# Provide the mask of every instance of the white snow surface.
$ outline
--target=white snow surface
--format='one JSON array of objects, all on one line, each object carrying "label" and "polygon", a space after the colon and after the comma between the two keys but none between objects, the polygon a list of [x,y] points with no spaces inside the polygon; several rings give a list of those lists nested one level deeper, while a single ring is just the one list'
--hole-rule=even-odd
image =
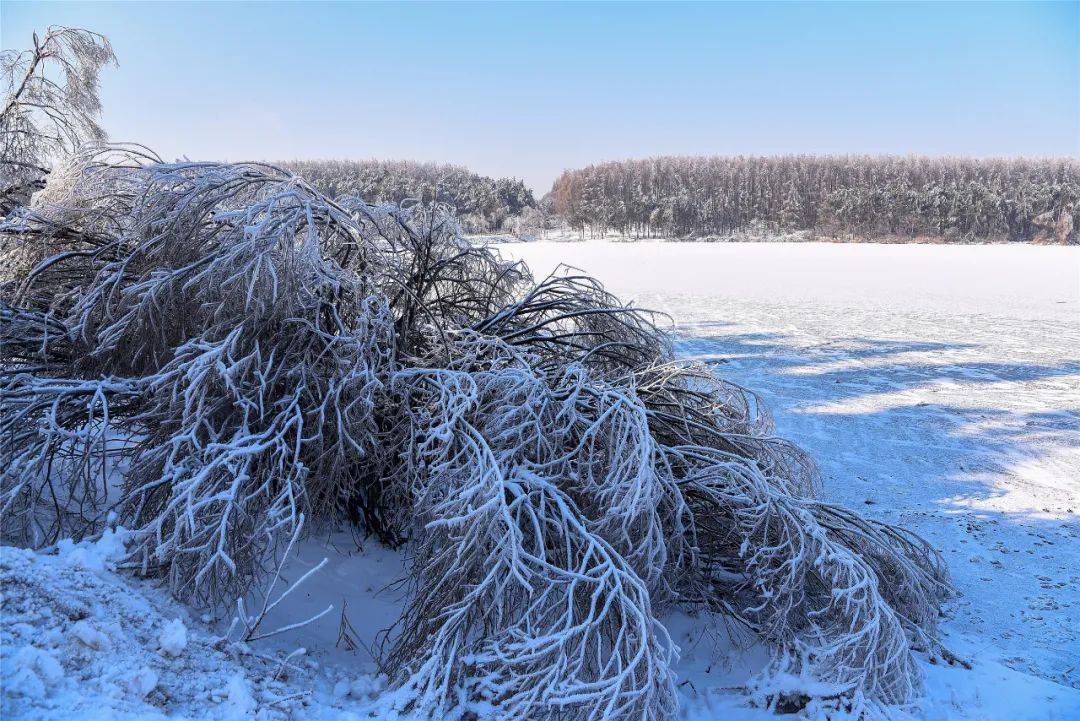
[{"label": "white snow surface", "polygon": [[[927,695],[917,708],[894,711],[898,718],[977,721],[1071,721],[1080,715],[1080,249],[1060,247],[544,242],[499,246],[504,256],[524,259],[540,275],[565,262],[596,275],[625,300],[670,313],[676,326],[680,354],[714,363],[718,374],[760,393],[775,414],[779,432],[809,449],[820,465],[826,496],[876,518],[912,527],[942,549],[960,592],[943,626],[947,645],[974,668],[924,664]],[[0,548],[0,718],[156,721],[170,719],[358,721],[369,718],[406,719],[374,663],[376,648],[403,608],[402,555],[346,533],[318,533],[303,543],[281,577],[286,587],[326,558],[329,562],[268,615],[263,628],[275,629],[335,608],[310,625],[248,645],[224,639],[229,619],[198,618],[153,583],[132,579],[113,570],[125,536],[122,528],[94,543],[62,542],[52,554]],[[677,672],[687,721],[776,719],[745,690],[767,659],[764,649],[744,638],[731,639],[720,619],[673,614],[664,621],[682,652]],[[845,719],[844,713],[813,702],[801,715],[813,719]],[[775,677],[769,688],[812,689],[811,680]],[[340,644],[343,610],[352,644]]]},{"label": "white snow surface", "polygon": [[[396,718],[392,694],[378,695],[386,683],[361,656],[334,652],[334,639],[312,656],[297,647],[295,637],[276,644],[248,645],[223,638],[223,625],[194,617],[190,610],[170,599],[165,590],[156,583],[132,579],[109,568],[117,553],[113,537],[99,543],[69,544],[55,555],[3,546],[0,550],[0,689],[0,718],[51,721],[177,721],[182,719],[219,721],[301,719],[351,721],[369,717]],[[332,688],[344,678],[352,694],[335,697]],[[102,564],[92,568],[81,562],[89,556]],[[295,607],[283,612],[291,621]],[[334,579],[336,589],[341,590],[341,579]],[[317,657],[330,660],[325,668]],[[401,559],[390,553],[399,568]]]}]

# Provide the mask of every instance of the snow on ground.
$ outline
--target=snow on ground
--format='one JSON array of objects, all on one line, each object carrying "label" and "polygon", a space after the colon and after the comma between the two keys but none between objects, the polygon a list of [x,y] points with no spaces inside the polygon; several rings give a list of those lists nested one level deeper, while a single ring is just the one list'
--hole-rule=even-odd
[{"label": "snow on ground", "polygon": [[[975,664],[972,670],[926,663],[927,697],[911,717],[928,721],[1068,721],[1080,715],[1080,249],[1022,246],[792,245],[586,242],[501,245],[504,255],[523,258],[540,274],[563,261],[592,272],[627,300],[669,312],[677,324],[680,353],[714,363],[718,374],[760,392],[777,416],[779,431],[809,449],[820,464],[827,496],[869,515],[912,527],[942,548],[961,593],[944,625],[949,647]],[[403,607],[402,555],[342,533],[321,533],[305,542],[282,576],[286,586],[323,561],[329,562],[265,618],[266,631],[333,609],[309,626],[248,645],[223,640],[228,619],[208,623],[172,600],[153,582],[133,581],[110,570],[122,537],[112,535],[95,544],[63,544],[52,556],[0,548],[0,715],[5,719],[222,719],[349,721],[370,718],[401,718],[375,669],[373,654]],[[777,717],[751,706],[742,688],[765,663],[762,647],[730,637],[719,620],[674,614],[664,620],[683,653],[678,669],[686,719],[750,721]]]},{"label": "snow on ground", "polygon": [[[379,676],[365,651],[355,653],[334,649],[339,614],[334,614],[333,635],[284,634],[271,642],[240,643],[236,633],[227,636],[228,624],[196,616],[186,607],[173,601],[158,583],[132,579],[115,571],[113,563],[120,554],[122,533],[95,543],[63,544],[57,553],[40,553],[8,547],[0,547],[0,718],[51,721],[283,721],[290,718],[317,721],[357,721],[364,718],[407,719],[394,708],[397,698],[384,692],[386,678]],[[401,571],[398,554],[376,551],[350,557],[347,549],[337,559],[338,565],[322,579],[322,597],[340,598],[342,588],[359,588],[356,597],[362,600],[372,595],[375,578],[392,579]],[[369,641],[378,628],[395,620],[394,608],[378,601],[361,605],[350,617]],[[267,616],[259,631],[270,631],[297,620],[312,598],[300,585],[277,614]],[[300,641],[314,641],[321,645],[306,652]],[[306,548],[324,550],[324,544],[313,540]]]},{"label": "snow on ground", "polygon": [[[6,719],[104,720],[108,719],[243,718],[257,702],[267,709],[266,719],[278,717],[302,702],[283,678],[273,679],[276,664],[257,672],[253,660],[240,661],[236,649],[226,649],[180,606],[149,584],[129,581],[113,571],[111,562],[123,549],[115,536],[97,543],[63,547],[58,554],[48,555],[6,547],[0,553],[0,580],[3,623],[0,627],[0,682],[3,686],[0,715]],[[279,676],[292,672],[284,667]]]}]

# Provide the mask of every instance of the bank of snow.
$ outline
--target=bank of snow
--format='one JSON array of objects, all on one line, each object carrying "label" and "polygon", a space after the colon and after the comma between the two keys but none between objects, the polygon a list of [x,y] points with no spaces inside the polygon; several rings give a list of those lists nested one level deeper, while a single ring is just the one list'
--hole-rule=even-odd
[{"label": "bank of snow", "polygon": [[0,716],[7,720],[72,721],[238,720],[319,719],[349,721],[392,712],[392,698],[378,698],[385,680],[359,667],[324,668],[316,654],[297,653],[297,647],[250,646],[225,639],[211,626],[171,600],[152,583],[133,580],[112,569],[124,535],[109,533],[96,544],[62,543],[58,553],[48,554],[7,547],[0,548],[1,623],[0,628]]}]

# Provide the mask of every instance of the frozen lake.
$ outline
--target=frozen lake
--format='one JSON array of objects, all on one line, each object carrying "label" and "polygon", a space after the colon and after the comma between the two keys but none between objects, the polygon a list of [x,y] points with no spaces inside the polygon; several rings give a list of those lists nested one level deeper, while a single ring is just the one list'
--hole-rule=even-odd
[{"label": "frozen lake", "polygon": [[504,256],[524,259],[538,276],[549,273],[560,261],[584,270],[630,298],[680,298],[687,294],[703,299],[733,299],[784,305],[808,302],[820,307],[897,312],[906,311],[1004,317],[1025,320],[1072,321],[1075,333],[1080,306],[1080,247],[1016,245],[906,245],[902,244],[614,242],[587,241],[496,244]]},{"label": "frozen lake", "polygon": [[[961,246],[838,244],[583,243],[500,244],[503,256],[523,259],[540,276],[564,262],[597,276],[626,301],[670,313],[677,328],[681,354],[713,363],[717,374],[759,392],[775,414],[779,431],[810,450],[819,463],[827,496],[867,514],[914,529],[942,549],[960,592],[946,627],[948,641],[962,653],[1073,689],[1080,685],[1080,248],[1018,245]],[[1074,691],[1061,688],[1065,696],[1038,708],[1028,708],[1018,717],[1057,718],[1065,706],[1080,713]]]}]

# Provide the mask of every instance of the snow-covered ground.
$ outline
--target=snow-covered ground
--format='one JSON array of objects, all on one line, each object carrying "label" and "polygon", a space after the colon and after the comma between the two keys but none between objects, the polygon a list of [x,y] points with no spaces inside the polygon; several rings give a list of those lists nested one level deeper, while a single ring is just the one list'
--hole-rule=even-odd
[{"label": "snow-covered ground", "polygon": [[[912,527],[942,548],[961,593],[944,625],[949,647],[974,664],[972,670],[926,663],[927,697],[911,715],[919,719],[1070,721],[1080,714],[1080,249],[1055,247],[634,243],[508,243],[500,252],[523,259],[541,275],[562,261],[592,272],[627,300],[669,312],[678,328],[680,353],[714,363],[718,374],[758,391],[774,410],[780,431],[809,449],[819,462],[827,496],[869,515]],[[7,719],[308,719],[334,721],[401,717],[375,670],[372,652],[403,607],[402,556],[338,532],[310,538],[283,574],[288,584],[327,557],[329,563],[265,618],[265,631],[335,608],[309,626],[247,645],[222,640],[227,622],[207,623],[171,600],[154,583],[128,580],[109,569],[121,540],[115,537],[46,555],[0,549],[0,717]],[[683,652],[678,669],[687,719],[774,719],[739,690],[763,664],[762,648],[733,643],[715,620],[674,615],[664,619]]]}]

